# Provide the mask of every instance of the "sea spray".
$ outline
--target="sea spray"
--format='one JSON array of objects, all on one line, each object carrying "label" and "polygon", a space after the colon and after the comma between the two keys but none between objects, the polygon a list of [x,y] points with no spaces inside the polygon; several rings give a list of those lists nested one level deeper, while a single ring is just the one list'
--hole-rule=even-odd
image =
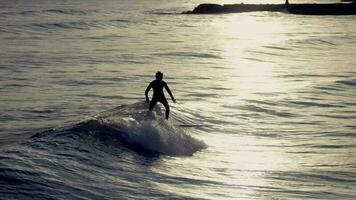
[{"label": "sea spray", "polygon": [[[159,153],[173,156],[186,155],[191,155],[197,151],[207,147],[205,143],[192,137],[183,129],[179,125],[174,118],[167,120],[163,119],[163,110],[159,107],[155,110],[151,112],[142,110],[146,107],[141,104],[134,104],[126,108],[132,111],[130,116],[121,116],[122,112],[116,112],[116,114],[110,113],[106,113],[106,115],[98,118],[102,123],[103,126],[106,126],[113,131],[127,143],[131,145],[138,146],[147,150]],[[127,111],[127,109],[122,110],[120,107],[120,111]]]}]

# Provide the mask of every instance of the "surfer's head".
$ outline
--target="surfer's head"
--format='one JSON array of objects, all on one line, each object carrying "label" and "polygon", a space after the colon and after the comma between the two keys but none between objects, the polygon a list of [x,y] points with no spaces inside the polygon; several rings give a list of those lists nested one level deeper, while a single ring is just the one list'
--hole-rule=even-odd
[{"label": "surfer's head", "polygon": [[159,71],[157,71],[156,74],[156,79],[158,80],[162,80],[163,78],[163,73],[162,73]]}]

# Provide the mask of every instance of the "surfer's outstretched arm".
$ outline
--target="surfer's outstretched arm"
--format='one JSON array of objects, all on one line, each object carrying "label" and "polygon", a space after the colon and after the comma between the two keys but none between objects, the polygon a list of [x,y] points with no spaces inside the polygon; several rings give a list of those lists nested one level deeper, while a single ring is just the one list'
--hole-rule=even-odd
[{"label": "surfer's outstretched arm", "polygon": [[151,82],[146,89],[145,91],[146,103],[149,103],[149,100],[148,93],[152,87],[152,86]]},{"label": "surfer's outstretched arm", "polygon": [[174,98],[172,93],[169,88],[167,84],[165,82],[164,86],[171,98],[173,102],[176,102],[175,98]]}]

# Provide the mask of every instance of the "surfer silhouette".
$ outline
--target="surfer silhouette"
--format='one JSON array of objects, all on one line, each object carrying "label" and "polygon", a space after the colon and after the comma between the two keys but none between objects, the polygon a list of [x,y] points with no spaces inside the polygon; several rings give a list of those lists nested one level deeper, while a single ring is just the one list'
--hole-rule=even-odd
[{"label": "surfer silhouette", "polygon": [[[163,72],[162,74],[159,70],[156,74],[156,80],[153,80],[148,86],[145,92],[146,102],[146,103],[150,103],[149,106],[149,110],[152,111],[152,110],[157,103],[158,102],[162,103],[164,106],[166,110],[165,115],[165,117],[168,121],[169,116],[170,108],[167,100],[164,95],[163,88],[164,87],[170,96],[173,102],[176,102],[175,98],[173,97],[172,93],[169,88],[166,82],[162,80],[163,78]],[[151,101],[149,100],[148,93],[149,92],[152,87],[153,89],[153,96]]]}]

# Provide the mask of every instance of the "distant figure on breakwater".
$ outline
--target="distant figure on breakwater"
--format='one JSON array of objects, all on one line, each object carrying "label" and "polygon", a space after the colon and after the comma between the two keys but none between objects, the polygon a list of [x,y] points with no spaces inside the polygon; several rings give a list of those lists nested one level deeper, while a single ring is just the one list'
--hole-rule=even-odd
[{"label": "distant figure on breakwater", "polygon": [[285,5],[289,5],[289,0],[286,0],[285,3]]},{"label": "distant figure on breakwater", "polygon": [[[164,106],[166,110],[165,115],[165,117],[168,121],[170,109],[167,100],[164,95],[163,88],[163,87],[166,89],[170,96],[173,102],[177,102],[176,101],[171,92],[166,82],[162,80],[163,78],[163,72],[162,74],[159,70],[156,74],[156,80],[153,80],[148,86],[145,92],[146,102],[146,103],[150,103],[149,106],[149,110],[152,111],[152,110],[157,103],[158,102],[162,103]],[[150,101],[148,95],[148,93],[152,87],[153,89],[153,96],[151,102]]]}]

